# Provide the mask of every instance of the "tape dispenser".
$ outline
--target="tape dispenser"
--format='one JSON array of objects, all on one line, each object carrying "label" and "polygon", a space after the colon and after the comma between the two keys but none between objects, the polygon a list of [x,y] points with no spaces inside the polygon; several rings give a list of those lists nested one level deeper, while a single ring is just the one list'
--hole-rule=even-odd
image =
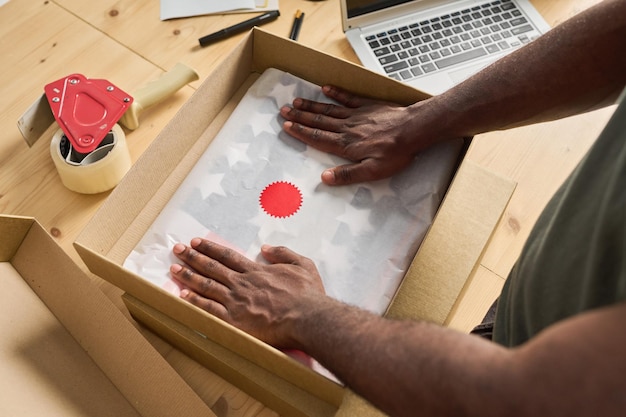
[{"label": "tape dispenser", "polygon": [[63,184],[70,190],[85,194],[94,194],[109,190],[117,185],[132,165],[124,131],[120,124],[130,130],[137,129],[139,115],[141,111],[171,95],[188,83],[198,79],[197,73],[192,69],[179,63],[170,71],[135,92],[133,97],[110,82],[102,79],[90,79],[81,74],[72,74],[46,85],[42,96],[31,105],[18,121],[18,127],[29,146],[32,146],[51,125],[56,122],[60,128],[53,135],[50,147],[50,153]]}]

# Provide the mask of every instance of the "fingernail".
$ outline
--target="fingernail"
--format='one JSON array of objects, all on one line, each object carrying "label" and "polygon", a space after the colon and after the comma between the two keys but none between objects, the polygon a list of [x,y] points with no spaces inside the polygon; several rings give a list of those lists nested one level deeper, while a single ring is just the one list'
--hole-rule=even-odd
[{"label": "fingernail", "polygon": [[332,184],[335,182],[335,178],[334,174],[332,170],[324,170],[321,176],[323,182],[327,184]]},{"label": "fingernail", "polygon": [[298,107],[298,106],[302,105],[303,101],[301,100],[303,99],[297,98],[293,100],[293,103],[294,107]]},{"label": "fingernail", "polygon": [[181,244],[182,243],[178,243],[173,246],[173,252],[176,254],[181,254],[185,249],[185,245]]},{"label": "fingernail", "polygon": [[170,267],[170,271],[175,274],[176,274],[182,270],[182,266],[179,264],[172,264]]},{"label": "fingernail", "polygon": [[284,121],[283,128],[288,129],[292,127],[293,125],[294,124],[290,121],[286,121],[285,123]]},{"label": "fingernail", "polygon": [[194,238],[190,241],[190,245],[193,247],[197,247],[201,242],[201,239],[199,238]]},{"label": "fingernail", "polygon": [[186,289],[184,289],[180,291],[180,297],[183,298],[187,298],[189,294],[189,291]]}]

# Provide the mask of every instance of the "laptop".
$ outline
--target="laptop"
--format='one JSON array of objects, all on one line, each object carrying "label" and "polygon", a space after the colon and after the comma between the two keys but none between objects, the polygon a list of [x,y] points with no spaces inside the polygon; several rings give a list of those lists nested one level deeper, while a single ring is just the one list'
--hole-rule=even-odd
[{"label": "laptop", "polygon": [[439,94],[464,80],[501,57],[530,42],[549,30],[549,26],[528,0],[341,0],[341,8],[343,31],[364,67],[386,75],[433,95]]}]

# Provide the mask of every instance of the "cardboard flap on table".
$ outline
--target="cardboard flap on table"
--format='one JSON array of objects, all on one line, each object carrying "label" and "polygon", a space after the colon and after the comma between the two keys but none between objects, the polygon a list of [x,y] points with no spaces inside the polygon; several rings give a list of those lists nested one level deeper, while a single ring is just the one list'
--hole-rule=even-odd
[{"label": "cardboard flap on table", "polygon": [[[333,84],[360,94],[405,104],[428,98],[426,94],[361,67],[255,28],[211,74],[159,135],[105,202],[75,242],[75,247],[91,271],[125,291],[127,305],[135,317],[183,350],[222,376],[285,415],[333,415],[340,408],[346,391],[343,386],[320,375],[284,354],[124,269],[121,265],[218,132],[248,88],[265,69],[274,67],[319,85]],[[388,312],[389,316],[428,320],[444,325],[466,281],[475,267],[511,195],[514,183],[496,176],[465,160],[460,166],[449,191],[430,230]],[[307,400],[294,400],[293,390]],[[277,379],[285,382],[283,388],[278,386]]]},{"label": "cardboard flap on table", "polygon": [[0,415],[131,416],[214,415],[208,407],[156,351],[124,315],[56,243],[33,218],[0,215],[0,278],[3,288],[0,298],[0,306],[3,335],[0,344],[0,372],[3,376],[0,394]]}]

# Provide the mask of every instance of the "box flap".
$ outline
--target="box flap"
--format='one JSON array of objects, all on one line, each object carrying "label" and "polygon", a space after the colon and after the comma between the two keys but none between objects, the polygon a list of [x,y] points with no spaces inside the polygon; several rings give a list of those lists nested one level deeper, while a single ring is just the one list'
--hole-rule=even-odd
[{"label": "box flap", "polygon": [[0,262],[0,280],[3,290],[0,294],[0,327],[3,333],[0,341],[0,416],[42,415],[107,417],[113,415],[123,417],[139,417],[140,415],[48,309],[9,262]]},{"label": "box flap", "polygon": [[387,312],[387,317],[420,319],[443,325],[447,322],[449,316],[468,278],[478,266],[482,254],[506,207],[516,185],[513,181],[497,176],[472,162],[465,160],[460,167],[434,221],[409,270]]},{"label": "box flap", "polygon": [[[0,235],[20,244],[14,250],[11,264],[57,319],[95,362],[134,408],[145,416],[200,415],[213,415],[209,408],[191,389],[126,318],[65,253],[42,227],[31,219],[28,231],[24,232],[29,219],[15,218],[0,215]],[[18,239],[21,232],[23,239]]]},{"label": "box flap", "polygon": [[6,262],[11,260],[17,251],[23,239],[34,222],[34,218],[14,216],[10,217],[0,215],[0,235],[3,237],[0,240],[0,262]]},{"label": "box flap", "polygon": [[131,314],[140,322],[166,339],[175,346],[195,360],[231,382],[237,387],[257,398],[261,398],[264,404],[283,416],[296,417],[329,417],[334,416],[337,408],[342,401],[343,391],[339,391],[333,403],[327,402],[305,391],[224,347],[204,337],[197,332],[183,325],[128,294],[124,294],[123,299]]},{"label": "box flap", "polygon": [[[349,86],[350,91],[356,94],[407,105],[430,97],[428,94],[410,87],[405,84],[384,76],[343,59],[315,50],[301,47],[303,45],[276,36],[256,26],[253,31],[254,49],[253,69],[261,73],[266,69],[272,67],[291,73],[321,86],[329,84],[340,86]],[[376,86],[375,90],[372,86]]]}]

